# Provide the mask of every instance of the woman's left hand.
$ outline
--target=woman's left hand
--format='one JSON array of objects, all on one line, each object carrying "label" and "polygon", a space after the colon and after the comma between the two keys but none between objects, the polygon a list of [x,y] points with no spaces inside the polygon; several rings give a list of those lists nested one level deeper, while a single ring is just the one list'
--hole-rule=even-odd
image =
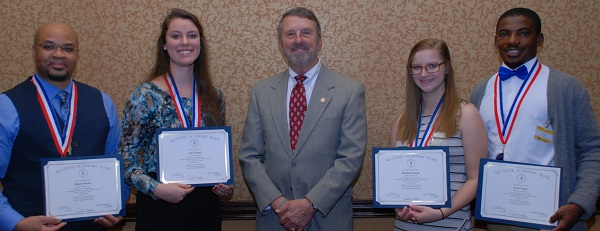
[{"label": "woman's left hand", "polygon": [[123,217],[121,216],[116,217],[110,214],[107,214],[106,217],[100,217],[94,220],[94,223],[96,223],[104,227],[109,228],[117,224],[122,221]]},{"label": "woman's left hand", "polygon": [[212,189],[213,193],[214,193],[220,197],[225,197],[230,195],[233,193],[234,185],[230,185],[220,184],[219,185],[215,185]]},{"label": "woman's left hand", "polygon": [[441,220],[444,218],[442,214],[439,209],[434,209],[426,206],[412,205],[410,207],[413,217],[416,218],[417,223],[424,223],[436,221]]}]

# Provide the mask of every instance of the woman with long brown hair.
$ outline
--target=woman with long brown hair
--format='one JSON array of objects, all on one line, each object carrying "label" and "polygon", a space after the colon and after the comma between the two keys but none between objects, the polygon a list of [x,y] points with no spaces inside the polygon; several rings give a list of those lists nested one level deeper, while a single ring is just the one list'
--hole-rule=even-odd
[{"label": "woman with long brown hair", "polygon": [[194,187],[190,185],[174,183],[163,184],[157,181],[157,161],[155,131],[159,128],[174,128],[216,126],[223,126],[225,122],[225,104],[221,91],[213,85],[208,67],[207,48],[201,24],[196,16],[182,9],[172,9],[163,22],[161,32],[156,45],[156,62],[147,80],[134,90],[127,102],[124,111],[120,149],[123,155],[125,181],[137,189],[136,204],[137,213],[136,230],[221,230],[221,215],[219,198],[232,194],[233,186],[221,184],[211,187]]}]

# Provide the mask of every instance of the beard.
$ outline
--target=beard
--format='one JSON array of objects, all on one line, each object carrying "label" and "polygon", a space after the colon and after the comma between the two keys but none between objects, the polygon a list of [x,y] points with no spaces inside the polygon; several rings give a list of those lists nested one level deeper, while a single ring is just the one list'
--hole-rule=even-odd
[{"label": "beard", "polygon": [[[304,66],[308,64],[315,56],[316,58],[316,51],[312,50],[309,49],[308,45],[304,42],[300,43],[297,43],[290,47],[288,51],[283,53],[285,54],[286,59],[291,66]],[[299,49],[299,48],[304,49],[308,51],[307,53],[299,54],[294,54],[292,50]]]},{"label": "beard", "polygon": [[69,79],[70,75],[70,73],[68,72],[66,73],[61,75],[57,75],[48,73],[48,79],[52,80],[53,81],[60,82],[67,81]]}]

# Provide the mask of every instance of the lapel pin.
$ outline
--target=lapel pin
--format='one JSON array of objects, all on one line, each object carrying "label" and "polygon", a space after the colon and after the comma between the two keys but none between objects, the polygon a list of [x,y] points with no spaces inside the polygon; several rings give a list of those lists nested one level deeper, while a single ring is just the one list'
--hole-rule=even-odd
[{"label": "lapel pin", "polygon": [[326,97],[325,99],[324,97],[320,99],[320,103],[324,104],[326,101]]}]

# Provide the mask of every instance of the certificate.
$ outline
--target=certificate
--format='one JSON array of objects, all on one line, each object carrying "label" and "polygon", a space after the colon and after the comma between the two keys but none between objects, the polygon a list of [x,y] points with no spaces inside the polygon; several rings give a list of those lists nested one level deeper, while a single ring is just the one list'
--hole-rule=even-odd
[{"label": "certificate", "polygon": [[231,140],[231,127],[213,127],[191,128],[169,129],[157,129],[158,177],[160,182],[165,183],[175,183],[188,184],[195,187],[215,185],[220,183],[229,184],[233,184]]},{"label": "certificate", "polygon": [[125,216],[125,202],[122,198],[122,189],[124,182],[121,173],[121,155],[98,155],[96,156],[75,157],[54,159],[42,159],[42,168],[44,187],[45,215],[59,218],[64,221],[89,220],[110,214],[117,216]]},{"label": "certificate", "polygon": [[430,147],[422,148],[420,147],[416,148],[373,148],[373,182],[374,196],[373,200],[374,207],[383,208],[397,208],[412,205],[426,205],[434,208],[447,207],[451,207],[449,177],[448,147]]},{"label": "certificate", "polygon": [[526,164],[506,161],[499,161],[487,159],[481,159],[480,165],[478,189],[475,218],[478,219],[537,229],[553,229],[557,223],[549,224],[549,219],[557,210],[559,206],[559,199],[561,168],[555,167]]}]

